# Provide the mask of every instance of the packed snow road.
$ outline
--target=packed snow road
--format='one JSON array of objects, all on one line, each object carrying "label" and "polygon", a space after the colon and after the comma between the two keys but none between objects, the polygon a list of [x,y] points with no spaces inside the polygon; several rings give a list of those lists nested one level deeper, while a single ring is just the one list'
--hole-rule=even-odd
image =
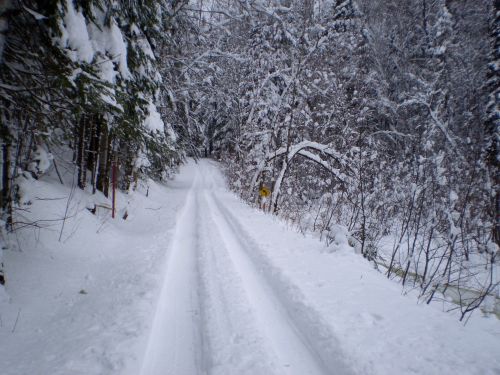
[{"label": "packed snow road", "polygon": [[283,297],[267,279],[263,268],[252,258],[251,253],[258,251],[256,243],[249,238],[238,219],[217,194],[225,185],[218,172],[208,161],[202,161],[196,168],[186,201],[179,215],[174,236],[171,242],[164,281],[143,365],[142,375],[251,374],[285,374],[296,375],[349,374],[343,363],[332,363],[332,357],[316,344],[322,340],[312,340],[310,336],[314,329],[295,317],[289,310],[291,301],[283,301]]},{"label": "packed snow road", "polygon": [[7,288],[0,295],[0,368],[3,375],[288,375],[300,374],[353,375],[417,374],[422,375],[500,375],[500,324],[496,317],[475,313],[465,327],[459,322],[457,314],[442,312],[457,307],[448,303],[419,304],[416,293],[403,294],[400,285],[389,280],[349,246],[345,232],[340,229],[331,245],[322,244],[315,235],[299,234],[280,219],[245,204],[229,190],[217,163],[207,160],[188,162],[166,186],[148,180],[133,191],[117,194],[118,218],[128,213],[127,220],[111,220],[107,211],[91,214],[86,207],[110,202],[102,195],[70,190],[71,180],[62,186],[56,177],[34,180],[24,193],[32,203],[24,214],[32,221],[61,217],[67,210],[66,196],[73,197],[62,242],[59,226],[36,232],[29,228],[16,232],[18,247],[4,253],[4,260],[8,274]]},{"label": "packed snow road", "polygon": [[142,357],[142,375],[279,375],[331,375],[442,374],[483,375],[500,373],[500,358],[498,351],[500,336],[498,321],[493,317],[472,319],[466,327],[459,323],[456,316],[443,313],[438,305],[428,306],[418,305],[416,296],[403,296],[399,285],[389,281],[360,256],[340,237],[330,246],[319,243],[316,237],[297,234],[275,217],[248,207],[229,191],[218,164],[209,160],[201,160],[197,164],[190,162],[179,175],[187,192],[177,215],[176,225],[166,250],[163,281],[145,353]]}]

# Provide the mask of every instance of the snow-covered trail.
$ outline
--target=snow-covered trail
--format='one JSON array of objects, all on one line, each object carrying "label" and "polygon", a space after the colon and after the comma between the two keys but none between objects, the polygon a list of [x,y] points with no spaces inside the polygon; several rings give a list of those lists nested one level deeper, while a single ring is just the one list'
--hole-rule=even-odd
[{"label": "snow-covered trail", "polygon": [[196,275],[196,260],[199,243],[198,228],[199,218],[195,193],[198,183],[198,173],[195,177],[187,196],[185,205],[179,214],[171,246],[171,250],[167,259],[166,272],[153,324],[153,333],[149,340],[142,373],[147,374],[195,374],[200,373],[200,352],[201,344],[198,314],[199,308]]},{"label": "snow-covered trail", "polygon": [[199,161],[185,204],[177,221],[175,233],[170,245],[165,276],[143,365],[142,375],[250,374],[284,374],[297,375],[344,374],[348,373],[343,365],[332,363],[315,343],[320,341],[310,339],[311,328],[288,311],[290,306],[269,282],[263,270],[248,253],[255,250],[255,244],[242,229],[238,219],[218,196],[226,187],[209,161]]},{"label": "snow-covered trail", "polygon": [[[0,368],[5,375],[256,375],[318,374],[327,375],[376,375],[399,374],[436,375],[500,375],[500,327],[497,318],[476,313],[464,327],[453,314],[441,311],[453,307],[446,303],[418,304],[416,293],[403,294],[399,284],[390,281],[349,246],[345,237],[329,247],[313,235],[299,234],[278,218],[246,205],[228,189],[219,164],[209,160],[202,160],[197,164],[190,160],[166,186],[149,181],[137,190],[117,195],[120,213],[129,212],[127,220],[110,220],[108,211],[94,215],[84,208],[90,204],[110,202],[103,196],[76,191],[64,241],[59,241],[59,225],[35,232],[30,227],[18,233],[19,249],[6,251],[4,259],[8,272],[7,295],[0,295]],[[69,184],[64,186],[54,177],[34,181],[25,193],[33,198],[28,219],[33,221],[62,216],[66,208],[66,199],[53,199],[70,195]]]}]

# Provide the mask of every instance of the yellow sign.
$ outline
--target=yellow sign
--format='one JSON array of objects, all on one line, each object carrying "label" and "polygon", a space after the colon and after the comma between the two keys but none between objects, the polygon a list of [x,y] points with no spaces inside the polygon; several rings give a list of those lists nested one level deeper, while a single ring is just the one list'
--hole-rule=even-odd
[{"label": "yellow sign", "polygon": [[271,190],[268,188],[264,186],[259,190],[259,195],[262,197],[267,197],[271,195]]}]

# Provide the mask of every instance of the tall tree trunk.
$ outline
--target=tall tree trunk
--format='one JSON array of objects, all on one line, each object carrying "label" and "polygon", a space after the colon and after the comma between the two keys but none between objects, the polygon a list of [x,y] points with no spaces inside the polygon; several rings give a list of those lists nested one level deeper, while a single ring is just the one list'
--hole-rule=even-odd
[{"label": "tall tree trunk", "polygon": [[91,115],[89,118],[87,133],[87,142],[85,164],[87,170],[91,172],[91,179],[90,184],[93,185],[94,183],[93,178],[94,158],[95,160],[94,151],[94,138],[96,129],[95,116]]},{"label": "tall tree trunk", "polygon": [[91,177],[92,193],[95,194],[96,190],[96,181],[97,165],[99,157],[99,147],[100,143],[99,141],[101,126],[101,122],[99,116],[95,115],[91,118],[93,119],[90,132],[89,147],[87,161],[87,169],[91,171]]},{"label": "tall tree trunk", "polygon": [[500,0],[493,0],[490,37],[491,39],[491,51],[488,75],[488,79],[489,101],[487,107],[486,127],[487,141],[487,161],[494,191],[494,197],[492,201],[492,208],[491,212],[494,218],[493,238],[496,244],[500,246],[500,158],[500,99],[500,68],[497,63],[500,59]]},{"label": "tall tree trunk", "polygon": [[110,180],[111,164],[113,158],[115,158],[115,153],[112,148],[113,137],[113,133],[109,134],[107,130],[106,129],[107,139],[107,151],[108,149],[105,165],[105,169],[104,190],[105,196],[108,197],[109,195]]},{"label": "tall tree trunk", "polygon": [[0,196],[1,202],[1,210],[5,213],[6,219],[6,226],[9,230],[12,225],[12,203],[11,184],[12,180],[11,171],[11,142],[10,137],[6,137],[2,146],[2,188]]},{"label": "tall tree trunk", "polygon": [[100,129],[99,140],[98,165],[96,180],[96,186],[97,190],[102,191],[107,198],[108,196],[108,183],[109,177],[108,170],[109,148],[109,137],[107,124],[101,124]]},{"label": "tall tree trunk", "polygon": [[83,190],[86,184],[86,162],[85,158],[86,150],[86,119],[83,115],[80,120],[78,125],[77,136],[77,158],[76,162],[78,173],[77,182],[78,180],[78,187]]}]

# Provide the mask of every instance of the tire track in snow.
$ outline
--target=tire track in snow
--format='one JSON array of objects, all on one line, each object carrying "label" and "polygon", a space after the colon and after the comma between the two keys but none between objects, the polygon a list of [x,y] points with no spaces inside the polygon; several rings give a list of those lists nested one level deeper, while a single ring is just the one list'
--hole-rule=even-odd
[{"label": "tire track in snow", "polygon": [[250,304],[256,315],[261,332],[267,337],[281,365],[289,375],[321,375],[332,374],[311,346],[304,335],[291,318],[272,290],[246,254],[245,246],[226,217],[218,207],[211,193],[207,191],[205,195],[209,206],[212,217],[229,253],[234,265],[243,281]]},{"label": "tire track in snow", "polygon": [[253,272],[257,273],[261,281],[271,294],[285,314],[288,321],[300,340],[320,366],[324,374],[350,375],[354,373],[344,362],[338,341],[331,329],[318,312],[305,304],[304,298],[300,291],[282,275],[281,271],[273,266],[253,239],[244,229],[244,227],[240,222],[221,201],[212,190],[218,185],[210,173],[210,185],[211,190],[207,195],[207,199],[211,202],[212,212],[217,214],[225,232],[230,234],[230,241],[237,250],[233,252],[243,259],[247,257],[245,263],[250,263],[247,268],[253,268]]},{"label": "tire track in snow", "polygon": [[185,203],[178,217],[174,235],[168,251],[164,278],[145,355],[141,375],[203,375],[203,343],[202,332],[199,314],[199,300],[197,288],[197,250],[199,242],[197,229],[199,225],[199,216],[197,212],[196,191],[199,187],[200,176],[198,170],[187,195]]},{"label": "tire track in snow", "polygon": [[257,374],[270,375],[284,375],[283,370],[279,368],[272,356],[272,349],[259,331],[257,323],[246,295],[239,275],[233,264],[223,241],[209,212],[209,208],[207,203],[200,193],[200,202],[199,212],[204,213],[200,228],[200,242],[204,245],[200,248],[199,259],[199,277],[200,299],[206,346],[206,372],[211,375],[253,375]]},{"label": "tire track in snow", "polygon": [[178,216],[178,221],[169,249],[163,283],[145,356],[141,375],[217,375],[252,374],[273,375],[283,374],[294,375],[351,375],[340,359],[341,352],[335,349],[335,338],[325,326],[318,322],[322,319],[314,311],[303,304],[302,299],[294,300],[291,285],[275,279],[275,270],[266,260],[262,252],[227,207],[213,194],[220,186],[210,173],[212,166],[206,163],[196,167],[196,175],[187,195],[186,201]]}]

